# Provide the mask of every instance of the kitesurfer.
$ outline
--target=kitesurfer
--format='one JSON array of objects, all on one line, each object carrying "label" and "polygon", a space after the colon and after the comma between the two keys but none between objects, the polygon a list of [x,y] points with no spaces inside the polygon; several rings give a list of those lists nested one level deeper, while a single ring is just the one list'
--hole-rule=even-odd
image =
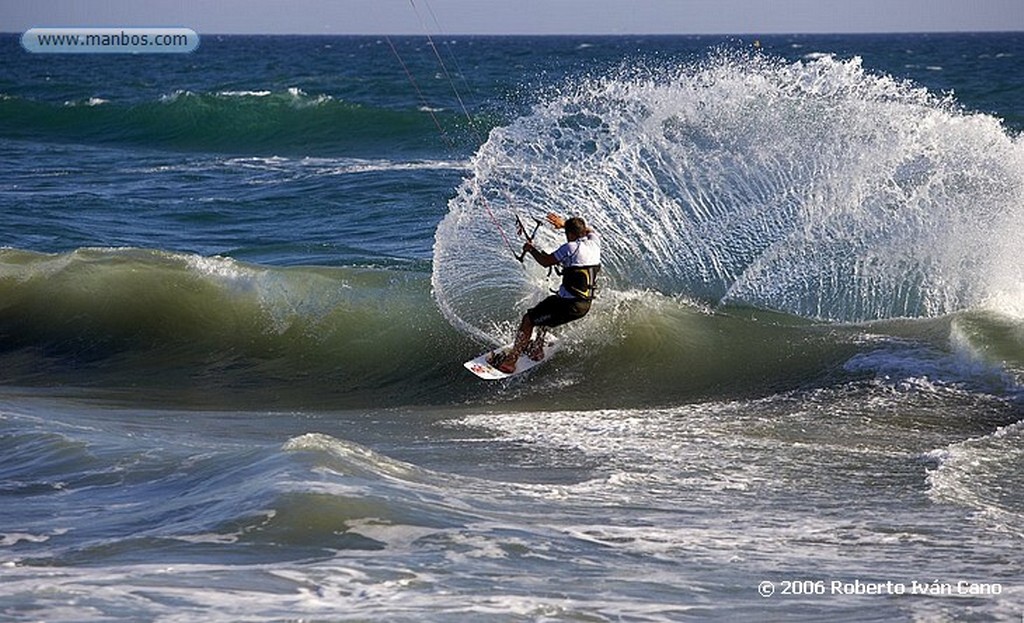
[{"label": "kitesurfer", "polygon": [[[599,234],[589,228],[583,218],[577,217],[566,219],[554,213],[549,213],[546,220],[557,229],[565,229],[566,242],[551,253],[539,250],[528,240],[523,246],[523,251],[528,254],[543,267],[560,267],[562,279],[559,291],[544,299],[525,313],[516,334],[512,349],[503,355],[497,354],[492,364],[504,373],[513,373],[520,355],[525,352],[531,359],[538,360],[543,359],[544,335],[547,329],[580,319],[588,313],[595,295],[595,281],[600,268],[601,240]],[[537,338],[532,337],[536,326],[539,330]]]}]

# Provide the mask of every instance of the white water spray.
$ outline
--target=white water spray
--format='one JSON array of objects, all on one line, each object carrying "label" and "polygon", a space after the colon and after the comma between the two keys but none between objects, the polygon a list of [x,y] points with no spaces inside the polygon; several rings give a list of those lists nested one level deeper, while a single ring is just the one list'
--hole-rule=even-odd
[{"label": "white water spray", "polygon": [[940,315],[992,301],[1021,301],[1024,212],[1024,142],[1008,134],[997,118],[961,111],[950,97],[938,97],[917,86],[865,71],[859,59],[842,61],[827,57],[788,64],[770,59],[725,54],[694,67],[625,71],[613,76],[570,84],[543,99],[530,114],[494,131],[473,159],[473,175],[463,182],[436,234],[433,284],[441,309],[455,324],[484,337],[521,312],[524,304],[544,293],[540,272],[525,273],[508,255],[483,212],[485,200],[510,222],[514,216],[506,197],[515,197],[520,212],[538,214],[549,211],[582,215],[604,234],[606,285],[690,296],[716,303],[744,303],[813,318],[843,321]]}]

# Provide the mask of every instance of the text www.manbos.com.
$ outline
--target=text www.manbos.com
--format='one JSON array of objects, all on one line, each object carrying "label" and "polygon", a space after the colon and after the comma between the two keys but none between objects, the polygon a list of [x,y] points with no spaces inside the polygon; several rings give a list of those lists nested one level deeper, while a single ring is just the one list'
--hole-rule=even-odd
[{"label": "text www.manbos.com", "polygon": [[199,46],[199,37],[193,30],[185,28],[31,28],[20,37],[23,48],[32,53],[185,53],[194,51]]}]

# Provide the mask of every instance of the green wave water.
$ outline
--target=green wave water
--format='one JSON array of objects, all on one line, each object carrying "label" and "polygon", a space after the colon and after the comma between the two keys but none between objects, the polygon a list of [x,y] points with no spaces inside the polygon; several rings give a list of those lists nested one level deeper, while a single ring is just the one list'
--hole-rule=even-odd
[{"label": "green wave water", "polygon": [[347,102],[328,95],[310,95],[295,87],[282,91],[220,91],[211,93],[176,91],[149,102],[126,103],[95,97],[58,104],[10,96],[0,98],[0,136],[17,139],[43,139],[101,144],[144,146],[150,148],[221,153],[268,155],[357,155],[380,152],[383,147],[394,152],[422,153],[435,148],[439,138],[438,123],[453,147],[467,148],[467,133],[461,113],[383,108]]},{"label": "green wave water", "polygon": [[[85,248],[61,255],[9,250],[0,251],[0,338],[4,383],[15,385],[61,383],[110,391],[131,387],[150,387],[162,400],[179,391],[182,400],[210,404],[268,400],[281,404],[343,405],[456,403],[476,394],[482,386],[467,382],[460,364],[484,348],[456,331],[432,305],[427,274],[393,269],[337,267],[266,267],[223,258],[140,249]],[[549,404],[602,405],[668,404],[723,392],[746,395],[832,381],[847,360],[915,340],[907,355],[948,369],[938,375],[956,383],[976,376],[970,367],[955,364],[959,351],[987,353],[991,364],[1021,369],[1019,321],[1009,317],[975,314],[910,322],[836,325],[745,307],[723,307],[713,312],[689,301],[653,293],[607,291],[589,320],[565,331],[567,349],[546,367],[535,384],[491,387],[489,391],[531,401],[560,385]],[[873,371],[870,363],[845,375],[854,378]],[[932,345],[930,354],[917,351],[921,342]],[[949,342],[952,334],[964,337],[962,346]]]}]

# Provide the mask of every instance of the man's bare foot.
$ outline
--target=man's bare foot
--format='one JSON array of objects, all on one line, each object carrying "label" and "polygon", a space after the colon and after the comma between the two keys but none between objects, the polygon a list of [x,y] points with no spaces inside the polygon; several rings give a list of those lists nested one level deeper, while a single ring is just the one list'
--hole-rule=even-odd
[{"label": "man's bare foot", "polygon": [[518,359],[518,355],[513,356],[513,353],[504,353],[494,352],[488,359],[488,363],[500,371],[507,374],[511,374],[515,372]]},{"label": "man's bare foot", "polygon": [[500,371],[507,374],[511,374],[515,372],[518,359],[517,355],[508,354],[503,356],[501,360],[496,367]]}]

